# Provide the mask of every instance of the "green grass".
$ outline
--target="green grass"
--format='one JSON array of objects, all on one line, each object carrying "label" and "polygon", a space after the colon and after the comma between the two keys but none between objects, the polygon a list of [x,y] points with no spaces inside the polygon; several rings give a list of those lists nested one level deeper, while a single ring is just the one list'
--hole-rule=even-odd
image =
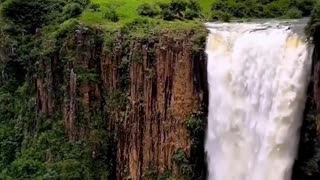
[{"label": "green grass", "polygon": [[[138,17],[140,17],[139,16],[136,11],[139,5],[150,2],[150,0],[91,0],[92,3],[98,4],[102,7],[100,12],[93,12],[89,9],[85,10],[85,11],[81,17],[80,20],[85,23],[89,24],[102,25],[109,24],[109,21],[103,17],[104,13],[107,9],[109,5],[115,8],[118,15],[119,15],[120,19],[119,23],[124,23],[129,22]],[[169,0],[154,0],[153,3],[161,2],[165,2]]]},{"label": "green grass", "polygon": [[[102,7],[100,12],[94,12],[88,8],[84,12],[80,18],[81,22],[86,24],[93,25],[111,26],[115,28],[131,21],[139,17],[140,17],[137,13],[137,9],[140,5],[144,3],[148,3],[153,4],[161,2],[169,2],[172,0],[91,0],[92,3],[98,4]],[[117,13],[120,17],[120,21],[116,23],[112,23],[103,17],[109,5],[115,8]],[[210,9],[211,5],[215,0],[199,0],[199,2],[203,10],[203,12],[206,16],[208,14]]]}]

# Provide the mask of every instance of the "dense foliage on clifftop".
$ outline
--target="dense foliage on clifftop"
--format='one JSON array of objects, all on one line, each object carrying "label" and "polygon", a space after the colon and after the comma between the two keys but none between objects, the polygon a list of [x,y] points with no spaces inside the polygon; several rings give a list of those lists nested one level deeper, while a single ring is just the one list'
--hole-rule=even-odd
[{"label": "dense foliage on clifftop", "polygon": [[118,1],[110,0],[105,1],[99,0],[93,0],[89,9],[84,12],[80,19],[85,23],[94,24],[107,24],[110,22],[118,22],[122,23],[130,21],[140,16],[147,17],[151,19],[166,20],[166,21],[183,20],[190,20],[213,21],[219,20],[228,21],[232,18],[248,19],[253,18],[299,18],[307,16],[310,16],[312,10],[316,1],[317,0],[167,0],[149,1],[145,0],[139,1],[135,0],[131,1],[122,0]]}]

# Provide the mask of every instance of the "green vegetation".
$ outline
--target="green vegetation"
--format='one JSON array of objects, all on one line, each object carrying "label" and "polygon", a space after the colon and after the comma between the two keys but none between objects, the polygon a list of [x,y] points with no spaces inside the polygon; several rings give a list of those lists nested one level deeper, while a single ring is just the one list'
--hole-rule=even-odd
[{"label": "green vegetation", "polygon": [[179,169],[179,173],[180,173],[184,180],[190,180],[194,178],[192,174],[192,168],[188,157],[186,152],[182,149],[178,149],[175,153],[172,158],[173,162],[175,162],[177,165]]},{"label": "green vegetation", "polygon": [[158,10],[159,11],[155,6],[154,6],[147,3],[143,3],[145,4],[141,4],[137,9],[138,14],[142,16],[146,16],[153,17],[159,14]]},{"label": "green vegetation", "polygon": [[80,18],[80,21],[89,24],[109,26],[110,22],[104,18],[104,12],[108,11],[109,7],[112,6],[119,18],[119,23],[124,24],[134,20],[140,16],[144,16],[153,19],[160,19],[169,21],[176,20],[199,20],[210,21],[219,20],[228,21],[232,18],[299,18],[310,15],[316,1],[317,0],[197,0],[156,0],[152,1],[142,0],[133,0],[129,1],[121,0],[104,0],[106,1],[98,0],[92,0],[93,4],[98,4],[100,11],[86,10]]},{"label": "green vegetation", "polygon": [[148,180],[176,180],[176,178],[174,178],[171,172],[167,171],[166,171],[163,173],[159,173],[156,167],[152,167],[148,169],[144,172],[143,179]]},{"label": "green vegetation", "polygon": [[317,44],[318,43],[320,42],[320,2],[318,1],[315,5],[312,13],[311,20],[310,20],[308,25],[306,29],[306,33],[315,40]]},{"label": "green vegetation", "polygon": [[[147,0],[129,0],[131,1],[123,0],[92,0],[92,3],[99,4],[101,8],[101,12],[95,12],[88,10],[85,11],[80,19],[81,22],[88,24],[95,24],[106,25],[110,23],[103,18],[103,12],[107,10],[111,6],[115,7],[115,9],[120,19],[120,23],[127,23],[133,21],[141,15],[148,16],[152,14],[151,18],[157,15],[161,12],[160,5],[170,4],[171,0],[155,0],[151,1]],[[207,6],[208,2],[212,2],[216,0],[201,0],[198,1],[201,7],[204,11],[209,13],[209,6]],[[188,2],[187,0],[183,2]]]},{"label": "green vegetation", "polygon": [[[88,137],[70,140],[64,126],[63,113],[58,110],[50,116],[38,113],[38,103],[36,99],[36,90],[34,86],[35,77],[45,77],[46,72],[38,66],[44,60],[56,54],[64,63],[73,61],[76,46],[68,47],[68,52],[60,51],[62,46],[72,46],[65,43],[78,27],[79,23],[69,19],[78,17],[89,3],[84,0],[12,0],[6,0],[1,5],[1,20],[2,26],[0,30],[1,45],[0,88],[0,179],[108,179],[112,174],[114,151],[113,138],[107,131],[105,122],[101,111],[94,114],[78,115],[81,119],[90,116],[92,121],[96,123],[90,129],[90,133]],[[79,73],[79,83],[97,83],[96,71],[76,69]],[[59,97],[56,98],[56,104],[62,107],[63,97],[66,88],[60,85],[59,89],[52,87]],[[92,35],[98,45],[99,37]],[[87,122],[79,119],[79,123],[85,123]],[[63,67],[59,67],[58,71],[61,71]],[[6,48],[11,50],[5,53]],[[79,127],[87,125],[79,124]]]},{"label": "green vegetation", "polygon": [[291,7],[293,8],[290,8],[287,12],[285,16],[292,19],[297,19],[302,17],[302,11],[295,7]]},{"label": "green vegetation", "polygon": [[258,0],[232,0],[226,1],[222,0],[218,0],[212,4],[212,9],[213,15],[211,19],[214,20],[218,18],[222,19],[226,19],[225,16],[229,16],[237,18],[300,18],[304,16],[309,16],[312,10],[311,6],[312,7],[316,1],[312,0],[301,0],[297,1],[293,0],[276,0],[272,1]]},{"label": "green vegetation", "polygon": [[[102,96],[102,107],[98,105],[87,110],[77,96],[75,100],[81,113],[78,114],[79,132],[85,128],[91,130],[86,137],[69,138],[64,125],[62,103],[70,104],[69,91],[66,83],[71,78],[67,75],[63,77],[53,77],[57,84],[49,84],[50,92],[56,92],[54,101],[57,105],[55,114],[46,115],[38,112],[40,104],[35,87],[37,77],[46,78],[58,74],[70,74],[70,66],[78,75],[77,87],[82,84],[97,85],[101,84],[100,73],[94,66],[99,66],[99,59],[95,57],[92,67],[83,70],[76,60],[76,55],[80,50],[75,41],[78,32],[85,32],[86,37],[90,39],[91,46],[98,49],[104,47],[106,52],[110,52],[115,47],[122,49],[125,55],[129,53],[130,42],[135,41],[143,43],[155,40],[155,36],[164,33],[173,34],[176,39],[185,38],[185,32],[197,32],[200,36],[194,39],[193,56],[199,56],[203,51],[205,40],[205,31],[201,21],[214,20],[228,21],[233,18],[262,18],[269,17],[296,18],[313,15],[306,32],[315,39],[320,39],[320,3],[315,4],[315,0],[184,0],[91,0],[25,0],[1,0],[0,35],[1,42],[0,55],[0,179],[114,179],[115,159],[115,145],[117,141],[114,134],[109,132],[106,123],[112,116],[114,111],[126,111],[130,104],[127,96],[130,82],[129,73],[130,61],[128,56],[124,56],[117,69],[120,75],[118,89],[106,93],[106,89],[100,89],[106,96]],[[203,178],[201,172],[197,166],[205,163],[195,157],[204,157],[203,146],[205,123],[205,113],[193,113],[185,122],[192,142],[191,155],[180,149],[175,154],[172,160],[178,166],[180,174],[186,179],[191,178]],[[171,173],[158,174],[155,167],[144,173],[147,179],[172,179]],[[54,58],[58,59],[57,66],[54,73],[50,74],[42,66]],[[147,55],[153,63],[155,58],[154,49],[150,48]],[[317,173],[319,168],[313,161],[308,163],[307,168],[315,168]],[[142,57],[138,56],[134,59],[140,63]],[[120,38],[121,44],[116,44]]]},{"label": "green vegetation", "polygon": [[[189,132],[190,137],[191,141],[190,157],[188,158],[178,158],[181,159],[178,164],[183,164],[178,167],[182,168],[184,168],[179,171],[185,172],[184,175],[185,176],[194,179],[200,180],[206,178],[206,174],[204,170],[206,169],[205,162],[204,143],[205,132],[207,120],[206,113],[199,111],[191,114],[191,116],[187,119],[186,123],[186,127]],[[183,157],[182,155],[183,153],[178,151],[178,155]]]}]

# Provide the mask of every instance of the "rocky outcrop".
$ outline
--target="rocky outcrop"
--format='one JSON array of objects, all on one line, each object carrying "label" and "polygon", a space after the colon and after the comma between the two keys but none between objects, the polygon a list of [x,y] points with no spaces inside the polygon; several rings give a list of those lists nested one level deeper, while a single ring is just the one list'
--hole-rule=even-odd
[{"label": "rocky outcrop", "polygon": [[[205,72],[206,59],[204,53],[205,32],[204,28],[196,30],[189,30],[173,34],[167,33],[159,34],[148,40],[131,39],[123,34],[119,34],[112,43],[103,43],[102,32],[80,27],[76,33],[71,33],[66,39],[66,43],[53,55],[49,58],[43,58],[39,66],[41,70],[36,79],[38,112],[50,116],[57,112],[62,112],[66,130],[71,141],[89,139],[93,134],[98,121],[105,121],[106,129],[114,135],[116,140],[116,171],[117,179],[124,179],[128,177],[141,180],[149,169],[156,169],[160,174],[168,170],[179,177],[179,169],[171,158],[179,148],[190,155],[191,138],[186,126],[186,121],[193,113],[198,111],[205,106],[207,99]],[[93,149],[93,157],[98,150]]]}]

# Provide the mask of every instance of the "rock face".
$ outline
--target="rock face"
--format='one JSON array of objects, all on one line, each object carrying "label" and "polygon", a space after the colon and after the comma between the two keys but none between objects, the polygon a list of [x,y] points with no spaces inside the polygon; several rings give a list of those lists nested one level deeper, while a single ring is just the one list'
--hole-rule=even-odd
[{"label": "rock face", "polygon": [[[39,73],[36,80],[38,112],[49,117],[60,111],[63,116],[66,130],[71,141],[90,139],[95,135],[95,126],[98,126],[98,122],[103,121],[107,130],[113,134],[116,140],[116,164],[115,168],[117,179],[124,179],[128,177],[135,179],[142,179],[151,168],[160,173],[171,171],[175,175],[179,176],[179,171],[171,156],[179,149],[190,155],[191,149],[191,138],[186,126],[186,121],[192,114],[201,110],[205,112],[207,97],[206,74],[206,58],[204,54],[205,30],[199,30],[204,36],[199,37],[199,32],[193,31],[180,32],[178,37],[174,34],[159,34],[148,40],[130,39],[122,34],[109,43],[102,40],[103,32],[83,28],[79,28],[76,33],[71,33],[61,48],[56,53],[44,58],[38,65]],[[98,143],[92,151],[92,156],[99,156]]]},{"label": "rock face", "polygon": [[179,147],[189,153],[190,141],[186,127],[186,121],[190,115],[198,110],[203,100],[204,89],[202,85],[199,81],[202,72],[195,69],[198,63],[204,65],[204,57],[193,57],[192,52],[192,44],[186,40],[175,41],[172,37],[161,37],[157,43],[153,44],[142,44],[138,43],[133,45],[133,56],[142,56],[140,61],[131,63],[130,68],[130,86],[129,93],[131,110],[127,117],[121,125],[123,131],[119,143],[119,147],[118,162],[128,162],[119,167],[120,177],[124,177],[123,171],[128,168],[132,177],[142,177],[146,169],[153,166],[161,168],[160,171],[167,169],[173,169],[172,156]]},{"label": "rock face", "polygon": [[308,89],[308,93],[304,115],[304,121],[302,127],[298,158],[295,164],[295,168],[293,172],[293,180],[311,180],[320,178],[320,128],[320,91],[320,32],[318,31],[315,35],[314,42],[315,48],[314,48],[312,69],[310,83]]}]

